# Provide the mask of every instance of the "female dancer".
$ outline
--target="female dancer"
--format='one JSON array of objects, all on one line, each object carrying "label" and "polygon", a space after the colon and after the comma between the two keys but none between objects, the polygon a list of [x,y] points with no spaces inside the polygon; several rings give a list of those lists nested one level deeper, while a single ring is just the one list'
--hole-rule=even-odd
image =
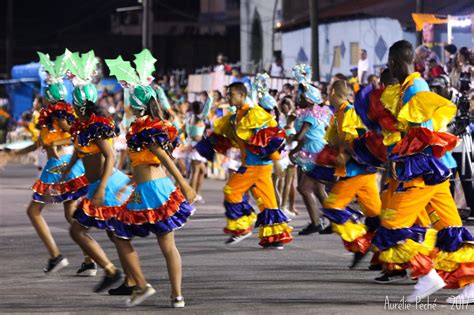
[{"label": "female dancer", "polygon": [[[76,201],[86,193],[88,183],[84,173],[84,166],[79,162],[74,166],[68,176],[61,180],[61,171],[70,160],[72,155],[65,153],[65,147],[71,144],[70,126],[75,120],[71,105],[65,102],[67,91],[62,82],[63,73],[56,72],[55,68],[61,68],[64,61],[63,56],[58,57],[54,63],[50,61],[49,56],[38,52],[40,60],[48,74],[49,85],[45,93],[49,103],[46,108],[41,109],[40,113],[39,122],[41,129],[39,140],[31,146],[13,153],[15,155],[21,155],[35,150],[39,145],[46,151],[48,160],[39,178],[33,186],[33,198],[27,209],[28,216],[37,233],[45,245],[51,257],[43,271],[48,274],[59,271],[69,264],[67,259],[63,257],[53,238],[48,226],[41,213],[46,203],[63,203],[66,220],[71,223]],[[95,264],[86,256],[85,261],[76,274],[83,276],[94,276],[97,270]]]},{"label": "female dancer", "polygon": [[297,107],[295,125],[297,133],[294,138],[298,145],[290,152],[290,159],[301,168],[301,172],[298,186],[298,190],[302,196],[310,217],[311,221],[306,228],[299,232],[299,235],[308,235],[314,233],[320,232],[326,228],[322,219],[322,212],[317,208],[316,197],[321,205],[327,196],[323,185],[319,180],[319,172],[315,172],[316,165],[314,161],[316,157],[322,150],[327,142],[324,139],[325,129],[329,124],[332,114],[331,110],[326,106],[320,106],[322,99],[319,91],[314,86],[310,85],[307,76],[310,76],[311,70],[310,66],[299,65],[294,68],[293,72],[296,80],[300,82],[298,86]]},{"label": "female dancer", "polygon": [[[136,186],[132,195],[128,202],[117,215],[117,225],[114,231],[115,235],[123,242],[135,236],[143,237],[148,236],[150,232],[156,234],[160,248],[166,260],[171,286],[171,307],[184,307],[185,303],[181,291],[181,258],[174,241],[174,230],[182,227],[195,209],[185,200],[194,201],[196,194],[183,177],[170,157],[177,138],[177,130],[167,121],[163,120],[156,93],[149,85],[137,80],[126,84],[134,85],[131,100],[131,106],[137,119],[132,125],[127,136],[127,143],[131,158]],[[155,290],[146,281],[135,252],[129,252],[126,256],[126,265],[134,279],[136,285],[131,298],[127,299],[127,306],[134,306],[140,304],[148,297],[154,294]],[[118,80],[124,81],[130,77],[123,77],[120,72],[115,71],[115,67],[130,68],[128,72],[134,72],[129,63],[122,62],[118,65],[115,60],[105,60],[112,74],[116,76]],[[140,60],[146,60],[153,65],[155,60],[147,49],[136,55],[135,64],[140,64]],[[180,188],[176,188],[161,165],[173,176]],[[140,77],[149,77],[154,70],[154,66],[148,73],[140,73]]]}]

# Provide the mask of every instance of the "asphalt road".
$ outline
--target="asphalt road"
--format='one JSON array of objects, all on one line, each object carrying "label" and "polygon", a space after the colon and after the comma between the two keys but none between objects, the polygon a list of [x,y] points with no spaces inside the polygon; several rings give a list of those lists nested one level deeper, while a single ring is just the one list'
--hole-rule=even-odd
[{"label": "asphalt road", "polygon": [[[92,293],[92,288],[99,279],[76,277],[75,272],[81,262],[81,253],[77,245],[69,238],[68,229],[61,206],[48,206],[43,212],[64,255],[69,259],[70,265],[56,275],[45,276],[42,269],[46,263],[48,256],[45,248],[36,235],[26,216],[25,210],[30,200],[31,192],[29,188],[38,174],[32,166],[11,164],[0,172],[0,313],[64,313],[108,314],[121,313],[205,314],[363,314],[429,313],[433,314],[456,313],[473,313],[474,306],[454,306],[441,303],[450,295],[457,294],[457,290],[443,290],[432,296],[430,302],[410,306],[400,303],[400,299],[411,292],[411,280],[389,285],[375,284],[372,279],[379,273],[367,270],[369,256],[365,259],[357,270],[348,270],[352,255],[345,252],[340,240],[334,235],[297,236],[294,232],[294,241],[281,251],[260,249],[256,235],[232,247],[225,247],[226,236],[222,233],[224,222],[222,202],[222,188],[225,182],[214,180],[206,180],[203,193],[206,203],[198,205],[198,209],[188,224],[176,234],[177,244],[183,259],[183,291],[187,304],[186,309],[178,310],[169,308],[169,286],[165,264],[155,238],[135,239],[134,244],[140,255],[143,267],[148,280],[157,290],[157,294],[138,308],[128,309],[124,306],[124,298]],[[93,231],[93,235],[118,265],[118,259],[114,248],[103,231]],[[291,222],[296,232],[306,225],[308,219],[300,200],[298,206],[302,214]]]}]

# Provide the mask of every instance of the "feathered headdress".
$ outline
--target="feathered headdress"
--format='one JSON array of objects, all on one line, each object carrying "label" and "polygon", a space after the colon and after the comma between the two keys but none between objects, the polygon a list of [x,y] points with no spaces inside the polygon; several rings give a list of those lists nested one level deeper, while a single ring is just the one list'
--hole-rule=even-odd
[{"label": "feathered headdress", "polygon": [[295,80],[303,86],[304,91],[303,92],[306,98],[317,104],[321,104],[323,101],[319,90],[311,84],[312,69],[309,65],[303,64],[299,64],[294,67],[292,72]]},{"label": "feathered headdress", "polygon": [[46,98],[51,102],[64,101],[67,95],[67,90],[63,83],[63,80],[67,70],[67,61],[68,57],[67,52],[57,57],[53,63],[50,58],[49,54],[45,54],[41,52],[37,52],[39,58],[39,62],[43,67],[47,75],[46,78],[46,82],[48,86],[45,93]]}]

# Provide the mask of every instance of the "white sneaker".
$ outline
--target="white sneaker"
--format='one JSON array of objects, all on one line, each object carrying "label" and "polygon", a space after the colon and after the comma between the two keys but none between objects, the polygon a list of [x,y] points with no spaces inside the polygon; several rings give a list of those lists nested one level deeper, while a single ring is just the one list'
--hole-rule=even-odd
[{"label": "white sneaker", "polygon": [[417,301],[421,301],[424,298],[432,294],[441,289],[446,285],[442,278],[438,274],[434,269],[430,269],[432,270],[427,274],[418,278],[418,282],[414,287],[413,293],[407,297],[406,301],[409,303],[413,303]]},{"label": "white sneaker", "polygon": [[145,301],[147,298],[155,294],[156,290],[149,284],[147,284],[145,289],[134,289],[131,297],[126,300],[126,306],[129,307],[133,307],[138,305]]},{"label": "white sneaker", "polygon": [[205,203],[205,201],[201,195],[197,195],[195,201],[196,203],[203,204]]},{"label": "white sneaker", "polygon": [[183,296],[179,296],[175,298],[171,298],[171,307],[174,308],[184,308],[185,306],[185,301]]},{"label": "white sneaker", "polygon": [[296,217],[296,213],[289,211],[289,209],[285,208],[284,209],[283,207],[282,212],[289,217]]},{"label": "white sneaker", "polygon": [[252,234],[251,230],[249,233],[242,235],[236,236],[232,236],[224,243],[227,245],[234,245],[251,236]]},{"label": "white sneaker", "polygon": [[474,284],[470,284],[466,286],[465,286],[463,290],[460,294],[456,296],[452,296],[447,299],[447,303],[451,304],[452,305],[466,305],[472,303],[474,303]]}]

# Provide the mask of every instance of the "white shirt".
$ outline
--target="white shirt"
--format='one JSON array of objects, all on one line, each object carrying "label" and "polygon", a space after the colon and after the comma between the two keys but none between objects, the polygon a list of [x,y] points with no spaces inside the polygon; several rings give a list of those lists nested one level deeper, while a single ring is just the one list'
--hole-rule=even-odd
[{"label": "white shirt", "polygon": [[[358,80],[360,84],[366,84],[368,76],[373,73],[373,71],[368,58],[364,59],[366,60],[359,59],[358,64]],[[363,83],[362,80],[362,75],[364,71],[366,72],[365,77]]]}]

